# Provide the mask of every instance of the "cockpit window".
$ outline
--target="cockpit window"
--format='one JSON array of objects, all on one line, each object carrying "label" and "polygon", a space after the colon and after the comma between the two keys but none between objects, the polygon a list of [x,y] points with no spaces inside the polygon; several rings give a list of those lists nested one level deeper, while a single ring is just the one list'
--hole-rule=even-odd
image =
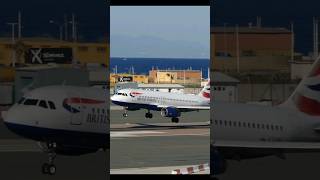
[{"label": "cockpit window", "polygon": [[25,98],[23,96],[18,102],[18,104],[22,104],[24,102]]},{"label": "cockpit window", "polygon": [[47,109],[48,107],[46,101],[42,100],[39,102],[39,106]]},{"label": "cockpit window", "polygon": [[54,109],[55,110],[56,109],[55,105],[52,101],[48,101],[48,102],[50,109]]},{"label": "cockpit window", "polygon": [[117,93],[117,95],[125,96],[129,96],[125,93]]},{"label": "cockpit window", "polygon": [[33,99],[27,99],[24,101],[24,105],[35,105],[33,106],[37,105],[38,101],[39,100]]}]

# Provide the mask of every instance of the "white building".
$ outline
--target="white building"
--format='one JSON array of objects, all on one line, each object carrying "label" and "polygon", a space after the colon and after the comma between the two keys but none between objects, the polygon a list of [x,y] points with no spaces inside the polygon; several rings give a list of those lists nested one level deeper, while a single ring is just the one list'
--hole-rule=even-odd
[{"label": "white building", "polygon": [[237,102],[238,100],[238,90],[237,86],[240,81],[234,78],[220,72],[213,72],[213,79],[211,80],[213,88],[211,89],[212,95],[213,93],[212,97],[214,101],[234,102]]}]

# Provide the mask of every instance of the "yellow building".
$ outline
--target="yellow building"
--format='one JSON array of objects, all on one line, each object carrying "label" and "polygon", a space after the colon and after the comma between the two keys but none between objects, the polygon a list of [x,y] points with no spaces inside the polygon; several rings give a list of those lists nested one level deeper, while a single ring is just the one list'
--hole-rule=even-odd
[{"label": "yellow building", "polygon": [[54,39],[48,38],[23,38],[14,44],[13,45],[10,38],[0,38],[0,64],[4,65],[8,65],[12,62],[13,52],[15,52],[16,60],[17,63],[24,64],[26,59],[26,55],[31,48],[64,48],[72,50],[73,58],[81,64],[94,63],[104,64],[109,68],[109,46],[107,42],[91,43],[76,42],[62,41]]},{"label": "yellow building", "polygon": [[118,82],[124,82],[122,81],[130,82],[134,82],[143,84],[147,84],[148,82],[148,76],[144,75],[140,75],[124,74],[110,74],[110,86],[113,87],[114,87],[114,85]]},{"label": "yellow building", "polygon": [[201,70],[154,70],[154,69],[149,71],[149,82],[162,84],[166,84],[175,83],[182,84],[187,85],[185,84],[194,85],[200,85],[202,78],[202,74]]}]

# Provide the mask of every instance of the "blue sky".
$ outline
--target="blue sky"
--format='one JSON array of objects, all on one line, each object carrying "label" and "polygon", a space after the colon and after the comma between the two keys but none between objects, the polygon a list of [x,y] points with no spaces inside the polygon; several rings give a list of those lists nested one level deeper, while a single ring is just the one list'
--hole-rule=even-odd
[{"label": "blue sky", "polygon": [[183,58],[209,58],[210,46],[210,6],[133,6],[129,7],[123,6],[110,6],[110,39],[111,57],[130,57]]}]

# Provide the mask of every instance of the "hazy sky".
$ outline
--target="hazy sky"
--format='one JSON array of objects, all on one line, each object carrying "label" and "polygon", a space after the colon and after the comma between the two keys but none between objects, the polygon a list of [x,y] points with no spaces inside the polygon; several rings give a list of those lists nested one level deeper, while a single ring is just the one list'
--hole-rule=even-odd
[{"label": "hazy sky", "polygon": [[110,33],[111,55],[113,57],[170,57],[174,58],[178,57],[183,58],[209,58],[210,40],[210,6],[159,6],[155,7],[151,6],[133,6],[129,7],[123,6],[110,6]]}]

